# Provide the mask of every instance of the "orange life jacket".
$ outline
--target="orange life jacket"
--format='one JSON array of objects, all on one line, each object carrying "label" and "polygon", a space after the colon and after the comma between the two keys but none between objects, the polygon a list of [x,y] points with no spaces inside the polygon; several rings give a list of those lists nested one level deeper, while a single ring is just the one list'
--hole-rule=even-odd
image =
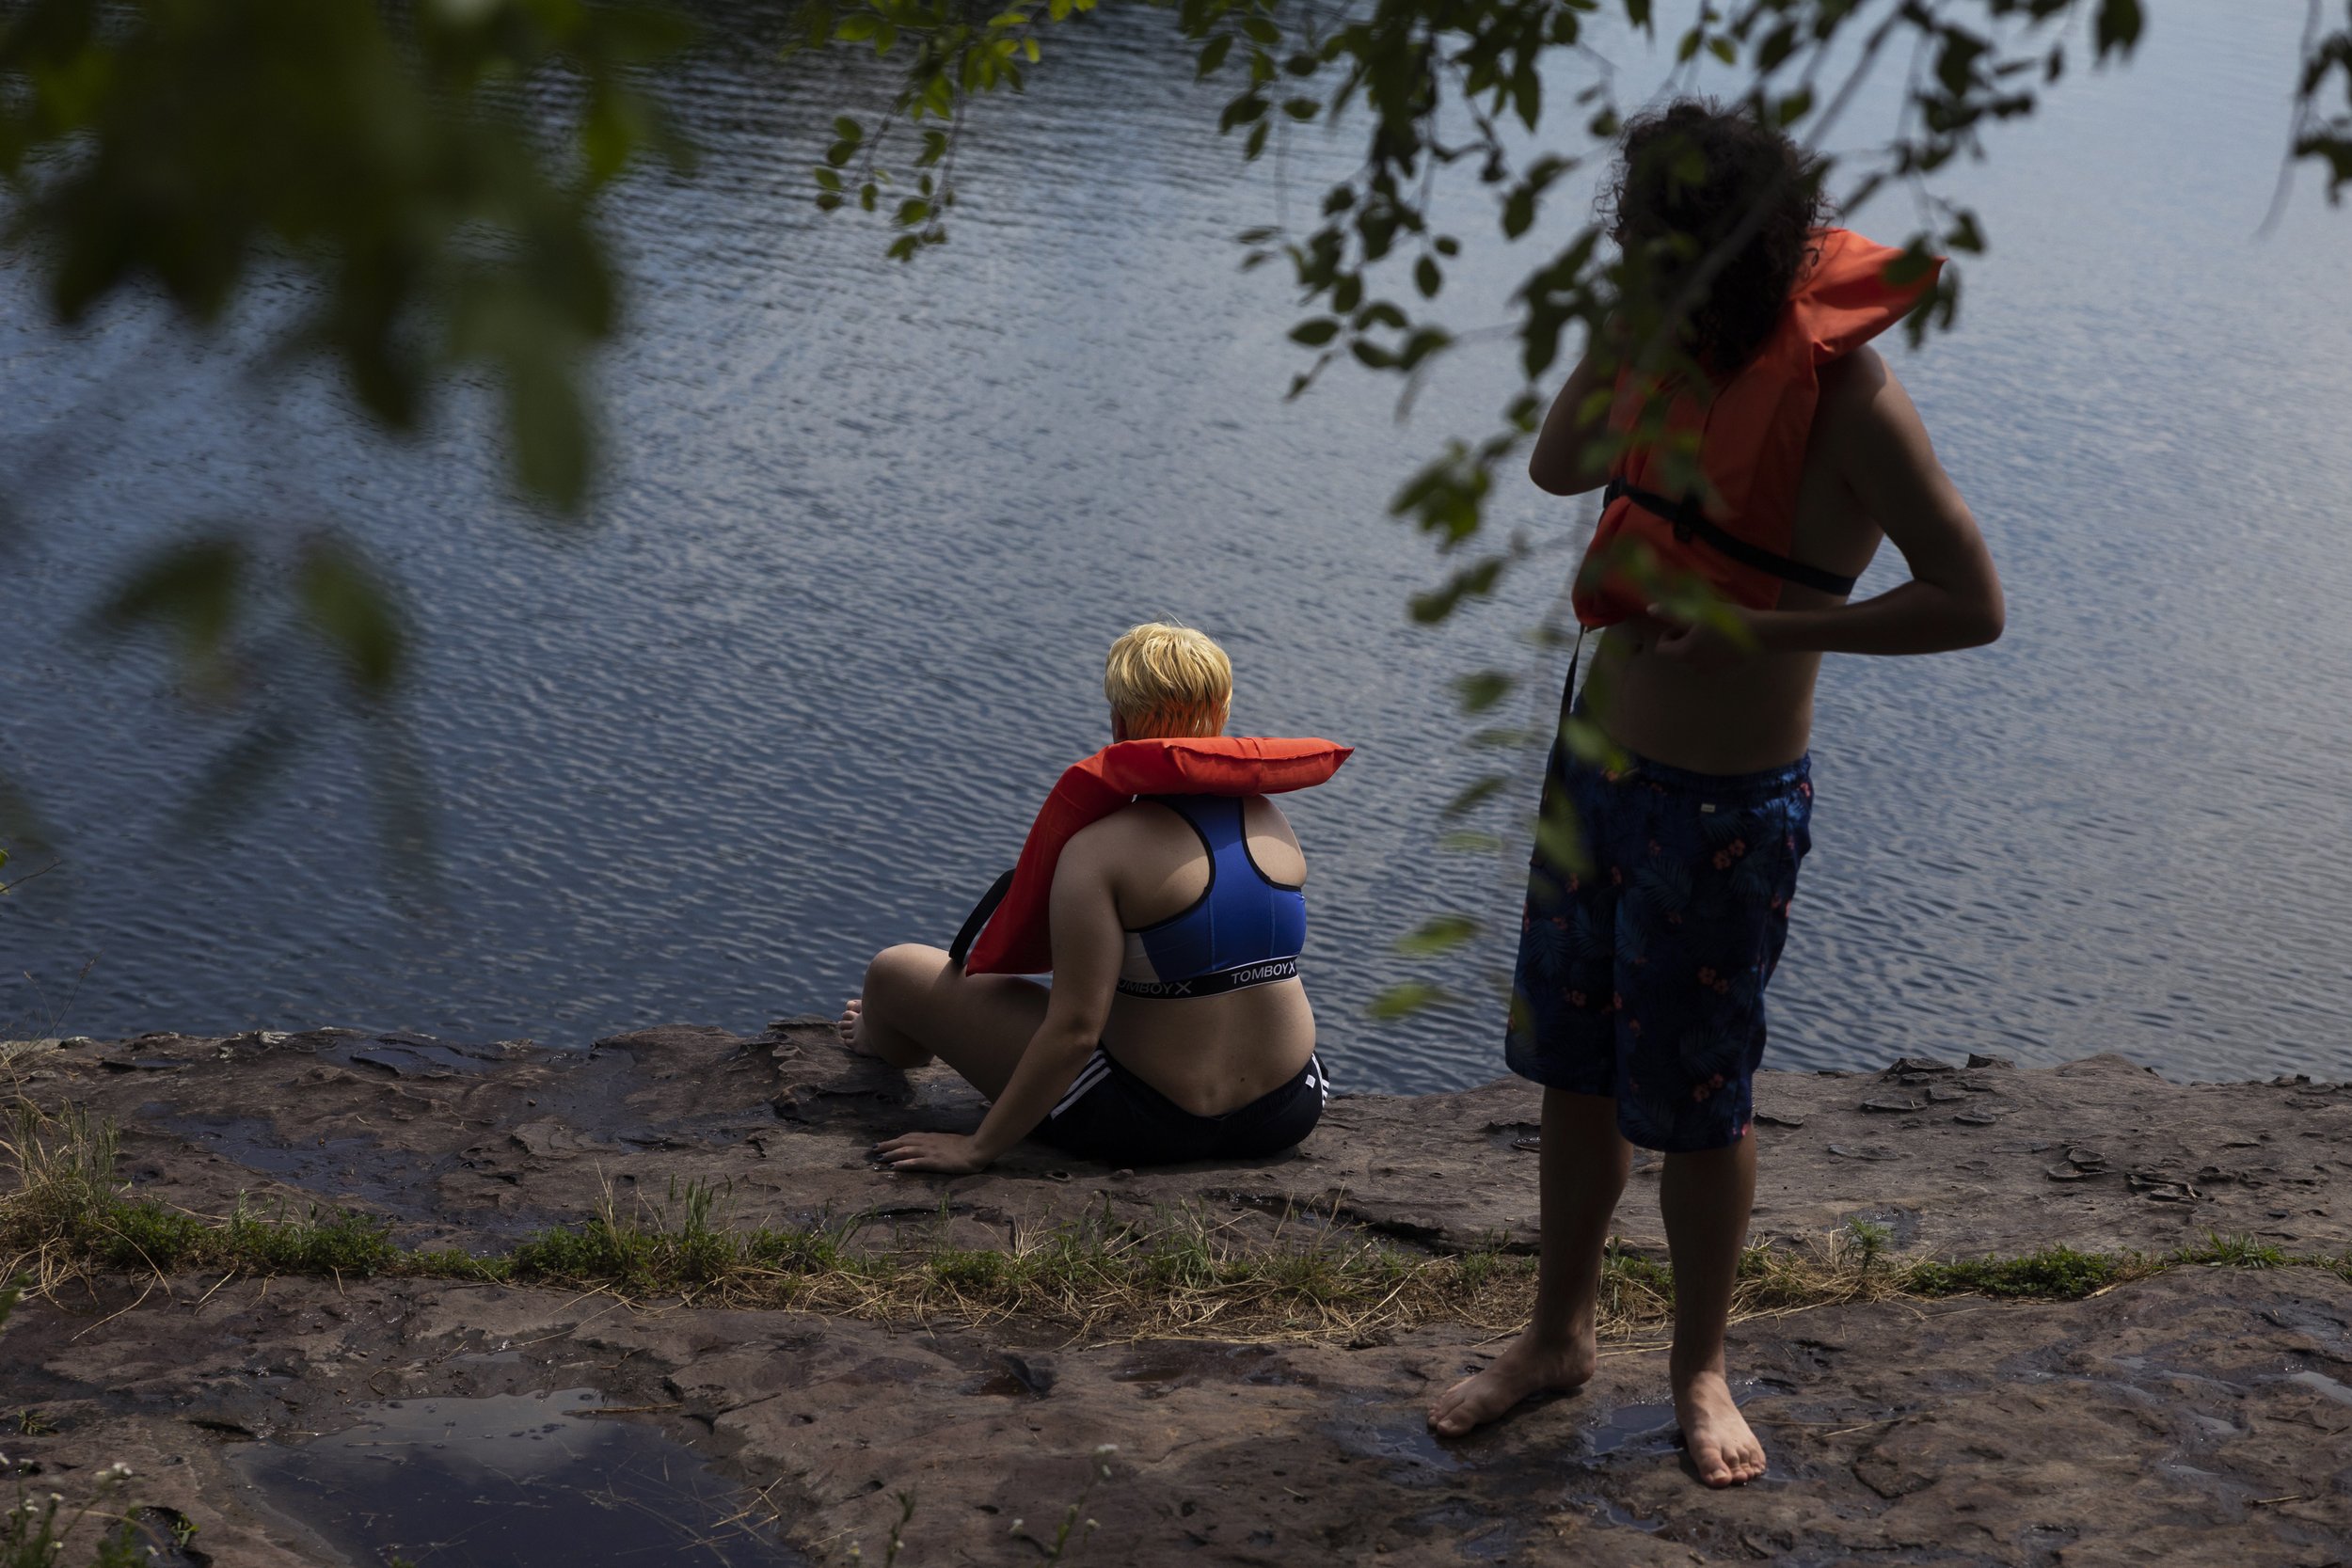
[{"label": "orange life jacket", "polygon": [[1053,968],[1049,925],[1051,889],[1060,852],[1078,832],[1145,796],[1161,794],[1240,797],[1292,792],[1327,782],[1352,753],[1352,749],[1321,738],[1216,737],[1152,738],[1117,742],[1066,769],[1038,814],[1013,869],[1003,875],[966,919],[950,954],[968,974],[1042,974]]},{"label": "orange life jacket", "polygon": [[[1792,290],[1788,307],[1759,351],[1704,404],[1688,392],[1674,396],[1666,415],[1669,432],[1700,431],[1699,462],[1711,492],[1697,496],[1668,495],[1661,455],[1650,447],[1629,450],[1609,483],[1603,514],[1585,561],[1629,538],[1640,541],[1664,572],[1695,575],[1732,603],[1759,610],[1773,607],[1785,579],[1843,595],[1854,581],[1788,559],[1796,499],[1819,394],[1818,369],[1876,337],[1908,312],[1938,277],[1940,258],[1920,277],[1899,285],[1886,280],[1887,266],[1904,253],[1841,229],[1819,232],[1819,255]],[[1581,625],[1600,628],[1642,612],[1650,597],[1625,571],[1581,572],[1571,600]],[[1632,429],[1642,410],[1644,389],[1629,372],[1620,376],[1609,428],[1619,433]]]}]

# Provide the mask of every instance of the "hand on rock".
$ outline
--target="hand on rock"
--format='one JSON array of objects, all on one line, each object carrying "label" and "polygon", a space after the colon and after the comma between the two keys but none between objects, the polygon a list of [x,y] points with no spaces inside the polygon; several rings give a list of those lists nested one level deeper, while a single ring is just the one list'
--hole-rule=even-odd
[{"label": "hand on rock", "polygon": [[976,1140],[969,1135],[940,1132],[908,1132],[881,1143],[872,1150],[872,1158],[893,1169],[963,1174],[982,1170],[991,1162],[977,1151]]}]

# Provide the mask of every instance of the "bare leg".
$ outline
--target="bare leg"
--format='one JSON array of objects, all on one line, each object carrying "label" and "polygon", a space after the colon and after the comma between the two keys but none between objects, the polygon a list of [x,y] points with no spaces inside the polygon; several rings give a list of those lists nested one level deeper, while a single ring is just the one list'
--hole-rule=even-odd
[{"label": "bare leg", "polygon": [[1666,1155],[1660,1201],[1675,1271],[1675,1327],[1669,1368],[1675,1404],[1689,1453],[1701,1480],[1715,1488],[1739,1484],[1764,1473],[1764,1449],[1732,1400],[1724,1373],[1724,1339],[1737,1270],[1750,1218],[1756,1162],[1752,1136],[1722,1149]]},{"label": "bare leg", "polygon": [[958,970],[944,950],[911,943],[883,950],[869,963],[863,995],[849,1000],[838,1024],[844,1046],[904,1069],[918,1067],[938,1056],[992,1100],[1000,1094],[1045,1014],[1048,993],[1043,986],[1007,976],[967,976]]},{"label": "bare leg", "polygon": [[1591,1379],[1597,1364],[1597,1293],[1612,1216],[1629,1173],[1631,1149],[1617,1131],[1613,1098],[1545,1089],[1540,1146],[1540,1244],[1538,1294],[1532,1323],[1486,1370],[1451,1387],[1432,1407],[1428,1422],[1439,1435],[1457,1436],[1501,1416],[1535,1392],[1574,1389]]}]

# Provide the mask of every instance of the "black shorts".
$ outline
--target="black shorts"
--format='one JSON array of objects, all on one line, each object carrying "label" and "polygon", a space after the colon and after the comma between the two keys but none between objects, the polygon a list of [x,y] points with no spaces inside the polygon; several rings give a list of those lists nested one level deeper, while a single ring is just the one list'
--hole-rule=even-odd
[{"label": "black shorts", "polygon": [[1701,1151],[1733,1145],[1749,1133],[1754,1077],[1767,1043],[1765,992],[1783,950],[1800,864],[1809,849],[1813,794],[1808,759],[1753,774],[1705,776],[1635,757],[1627,772],[1604,771],[1555,746],[1543,795],[1546,821],[1574,820],[1592,863],[1585,873],[1553,863],[1539,844],[1531,868],[1506,1045],[1511,1069],[1548,1087],[1616,1099],[1619,1130],[1630,1143],[1659,1151]]},{"label": "black shorts", "polygon": [[1080,1157],[1120,1167],[1266,1156],[1295,1146],[1313,1129],[1330,1092],[1327,1079],[1314,1055],[1297,1077],[1241,1107],[1219,1116],[1200,1116],[1183,1109],[1097,1047],[1063,1099],[1030,1136]]}]

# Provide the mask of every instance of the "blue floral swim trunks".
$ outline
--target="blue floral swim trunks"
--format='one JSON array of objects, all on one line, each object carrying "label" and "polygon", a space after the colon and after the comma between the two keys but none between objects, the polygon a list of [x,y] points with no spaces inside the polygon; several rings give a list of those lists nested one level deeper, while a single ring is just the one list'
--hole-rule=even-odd
[{"label": "blue floral swim trunks", "polygon": [[1619,1129],[1635,1146],[1685,1153],[1729,1147],[1750,1131],[1754,1075],[1766,1044],[1765,991],[1782,951],[1800,863],[1810,847],[1810,759],[1743,776],[1700,774],[1635,758],[1623,772],[1596,768],[1555,743],[1543,789],[1544,820],[1556,823],[1568,806],[1592,864],[1580,876],[1537,848],[1531,868],[1505,1052],[1512,1071],[1549,1087],[1615,1098]]}]

